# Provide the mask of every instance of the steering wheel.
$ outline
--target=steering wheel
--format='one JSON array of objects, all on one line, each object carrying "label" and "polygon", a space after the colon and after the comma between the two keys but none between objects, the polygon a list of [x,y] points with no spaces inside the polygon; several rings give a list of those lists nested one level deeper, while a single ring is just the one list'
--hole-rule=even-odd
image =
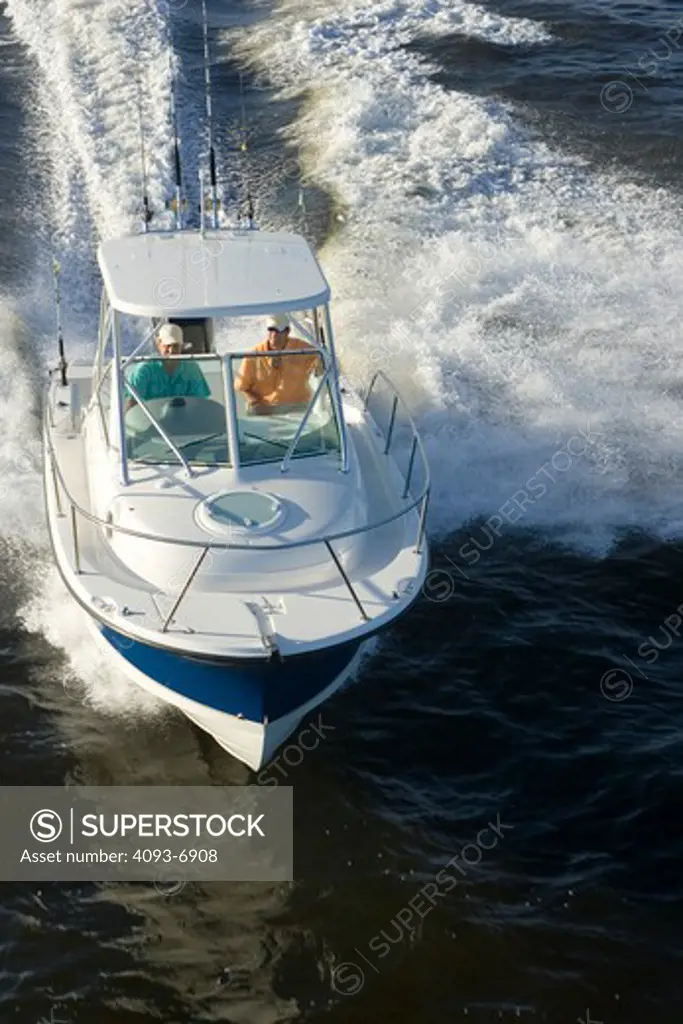
[{"label": "steering wheel", "polygon": [[[173,436],[191,434],[208,434],[226,431],[226,417],[224,405],[211,398],[200,396],[168,396],[145,400],[145,406],[161,427]],[[126,412],[126,432],[132,436],[145,436],[150,430],[156,432],[148,417],[138,404],[133,404]]]}]

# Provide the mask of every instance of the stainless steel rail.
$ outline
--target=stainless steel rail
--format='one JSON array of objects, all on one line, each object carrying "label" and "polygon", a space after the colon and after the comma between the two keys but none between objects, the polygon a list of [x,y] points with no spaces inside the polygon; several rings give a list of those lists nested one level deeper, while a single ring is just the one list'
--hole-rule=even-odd
[{"label": "stainless steel rail", "polygon": [[282,473],[288,472],[290,462],[301,438],[304,430],[310,418],[311,413],[316,404],[321,393],[328,380],[330,372],[329,366],[322,376],[316,389],[315,393],[310,401],[293,439],[284,457],[280,468]]},{"label": "stainless steel rail", "polygon": [[325,540],[325,545],[329,553],[333,560],[338,571],[342,577],[359,611],[363,621],[369,621],[369,617],[366,612],[359,598],[356,593],[350,580],[329,540]]},{"label": "stainless steel rail", "polygon": [[128,381],[124,379],[124,383],[125,389],[129,391],[138,406],[157,432],[159,433],[163,440],[173,452],[181,463],[183,468],[191,479],[195,475],[192,471],[189,464],[185,459],[180,451],[166,433],[148,408],[137,390]]},{"label": "stainless steel rail", "polygon": [[378,381],[382,380],[392,394],[393,398],[389,426],[385,439],[384,454],[389,455],[395,426],[396,416],[399,404],[404,406],[406,418],[412,434],[412,442],[408,468],[404,483],[403,498],[408,498],[416,457],[418,453],[423,464],[425,476],[425,485],[422,492],[422,497],[427,500],[431,486],[430,481],[429,465],[418,430],[406,403],[401,394],[391,380],[383,370],[377,370],[372,378],[364,399],[364,408],[368,413],[372,395]]},{"label": "stainless steel rail", "polygon": [[[44,432],[52,479],[58,518],[65,518],[59,488],[70,510],[72,542],[76,575],[82,573],[77,517],[82,516],[84,520],[108,531],[107,536],[116,533],[162,544],[201,549],[201,553],[181,587],[173,606],[162,627],[162,632],[166,631],[196,576],[207,554],[213,550],[261,551],[271,553],[323,544],[332,558],[364,621],[369,619],[338,557],[331,546],[333,542],[360,535],[385,527],[408,515],[419,506],[419,519],[414,551],[419,554],[424,540],[426,516],[431,483],[428,464],[416,426],[406,407],[407,418],[413,434],[409,467],[401,499],[408,503],[391,515],[377,521],[347,530],[310,539],[266,544],[194,541],[170,536],[161,537],[119,525],[101,518],[79,505],[69,490],[60,467],[48,426],[50,403],[49,394],[45,406]],[[377,371],[372,379],[365,398],[366,411],[377,380],[382,378],[395,395],[390,434],[385,439],[383,454],[388,455],[397,405],[405,403],[394,385],[383,371]],[[424,465],[425,482],[418,496],[408,500],[414,463],[418,452]]]},{"label": "stainless steel rail", "polygon": [[209,552],[209,550],[206,546],[200,555],[183,585],[176,600],[173,605],[163,625],[162,632],[166,632],[174,616],[184,597],[202,565],[204,560]]}]

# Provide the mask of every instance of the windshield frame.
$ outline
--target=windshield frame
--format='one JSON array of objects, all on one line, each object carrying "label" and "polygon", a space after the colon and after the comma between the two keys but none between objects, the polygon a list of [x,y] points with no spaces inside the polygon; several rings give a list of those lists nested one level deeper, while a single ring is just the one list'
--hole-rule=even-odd
[{"label": "windshield frame", "polygon": [[[125,357],[118,366],[125,398],[132,397],[143,413],[168,447],[189,477],[196,476],[195,470],[211,465],[234,468],[239,464],[235,459],[228,394],[224,358],[216,353],[206,353],[191,355],[179,355],[177,359],[195,362],[213,362],[219,364],[221,375],[223,406],[225,418],[225,432],[229,461],[212,463],[193,462],[185,459],[180,448],[173,442],[141,396],[125,377],[125,369],[132,362],[139,363],[159,361],[159,355],[139,357],[134,352],[131,356]],[[173,460],[167,459],[152,462],[127,456],[127,460],[134,465],[170,465],[175,464]],[[123,437],[123,444],[127,445],[127,431]],[[124,408],[124,422],[127,409]]]},{"label": "windshield frame", "polygon": [[[124,371],[129,362],[158,358],[157,354],[138,356],[139,351],[153,338],[155,326],[146,330],[141,341],[130,354],[124,354],[122,340],[122,313],[110,303],[109,297],[105,294],[102,301],[100,331],[95,371],[98,386],[93,397],[99,405],[100,393],[99,386],[108,373],[112,374],[109,415],[112,430],[105,429],[106,444],[115,452],[118,439],[119,466],[121,483],[125,486],[130,484],[129,461],[136,465],[180,465],[189,476],[194,476],[190,463],[177,451],[175,458],[167,462],[150,463],[128,458],[126,446],[127,433],[125,419],[127,397],[134,397],[126,383]],[[303,422],[283,458],[281,469],[286,472],[313,408],[327,385],[332,415],[339,442],[340,471],[344,473],[349,470],[348,441],[340,385],[339,367],[337,363],[329,304],[311,310],[291,310],[292,321],[315,349],[323,364],[321,380],[302,417]],[[215,351],[180,357],[198,361],[217,360],[221,363],[223,379],[223,403],[226,416],[226,439],[230,463],[217,464],[234,470],[264,463],[245,463],[240,458],[237,407],[233,373],[233,359],[261,355],[251,348],[219,353]],[[136,398],[146,416],[167,445],[169,440],[144,401]],[[108,362],[104,356],[108,338],[112,344],[112,357]],[[304,355],[305,349],[291,349],[289,355]]]},{"label": "windshield frame", "polygon": [[[329,351],[324,346],[312,345],[324,366],[317,386],[302,414],[302,418],[280,464],[280,472],[286,472],[312,412],[327,384],[329,394],[331,410],[339,442],[339,454],[342,467],[344,462],[345,445],[342,410],[337,406],[336,395],[332,382],[336,365]],[[239,420],[237,410],[235,379],[233,371],[234,363],[247,357],[264,358],[272,357],[272,351],[256,351],[252,349],[226,353],[224,357],[226,364],[226,376],[231,417],[232,435],[235,445],[235,465],[245,468],[252,466],[277,463],[281,457],[255,462],[244,462],[239,456]],[[297,358],[311,355],[310,349],[288,349],[281,353],[281,358]],[[312,453],[304,457],[313,458],[330,453]]]}]

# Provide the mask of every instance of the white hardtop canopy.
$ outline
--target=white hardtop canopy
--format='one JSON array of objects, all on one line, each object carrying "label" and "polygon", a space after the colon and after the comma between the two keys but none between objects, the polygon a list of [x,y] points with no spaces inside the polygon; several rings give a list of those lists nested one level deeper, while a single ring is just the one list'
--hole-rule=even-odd
[{"label": "white hardtop canopy", "polygon": [[112,306],[118,311],[141,317],[174,317],[201,318],[222,315],[255,315],[315,308],[330,301],[330,289],[315,256],[306,240],[299,235],[250,230],[196,231],[147,233],[105,242],[99,248],[98,257],[105,288]]}]

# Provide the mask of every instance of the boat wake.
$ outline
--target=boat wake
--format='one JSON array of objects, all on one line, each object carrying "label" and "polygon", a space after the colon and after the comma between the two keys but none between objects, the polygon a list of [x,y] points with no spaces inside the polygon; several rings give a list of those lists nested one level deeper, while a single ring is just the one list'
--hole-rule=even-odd
[{"label": "boat wake", "polygon": [[0,504],[2,510],[2,541],[15,545],[24,541],[44,542],[45,536],[42,489],[40,424],[37,397],[42,366],[36,362],[31,336],[14,303],[0,296],[0,354],[3,370],[0,379]]},{"label": "boat wake", "polygon": [[[580,161],[529,137],[504,104],[446,89],[429,81],[430,64],[403,44],[451,33],[512,45],[552,41],[538,22],[498,17],[471,3],[410,0],[344,5],[287,0],[271,19],[234,38],[241,56],[284,93],[306,93],[305,111],[293,130],[303,152],[306,174],[334,194],[345,223],[322,254],[334,290],[339,341],[348,374],[362,377],[372,365],[384,365],[419,405],[435,480],[431,527],[445,534],[478,517],[507,516],[514,495],[518,503],[506,523],[559,529],[561,541],[599,554],[609,548],[621,529],[637,527],[662,537],[681,536],[683,375],[679,361],[678,286],[683,263],[680,218],[669,194],[635,186],[616,173],[597,175]],[[545,469],[545,492],[534,500],[529,481]],[[577,439],[583,431],[592,438],[584,453]]]},{"label": "boat wake", "polygon": [[[147,152],[149,194],[153,208],[162,208],[168,191],[171,145],[169,110],[170,57],[168,17],[148,0],[92,3],[22,0],[7,0],[7,13],[34,69],[27,102],[34,161],[46,170],[47,194],[42,196],[41,229],[42,257],[35,270],[35,280],[15,307],[0,307],[0,328],[5,317],[12,319],[13,330],[2,330],[4,374],[0,386],[9,398],[2,408],[9,426],[2,454],[3,540],[23,540],[33,548],[31,598],[18,614],[27,629],[42,632],[52,643],[68,652],[69,662],[62,673],[67,696],[74,677],[87,680],[87,700],[97,705],[150,711],[157,703],[123,681],[110,660],[101,655],[85,631],[85,615],[64,603],[65,590],[51,564],[43,508],[38,411],[46,364],[56,359],[55,322],[51,275],[52,256],[59,258],[68,358],[94,355],[99,299],[96,286],[95,249],[100,240],[128,232],[139,213],[142,194],[138,97],[141,93]],[[28,372],[17,338],[30,333],[35,373]]]},{"label": "boat wake", "polygon": [[[302,112],[288,131],[300,146],[307,178],[333,195],[342,221],[321,255],[333,286],[338,340],[348,376],[362,379],[374,367],[385,366],[418,408],[435,481],[431,529],[444,535],[480,518],[551,531],[565,544],[600,555],[623,529],[638,528],[667,539],[683,534],[682,414],[683,380],[679,357],[678,286],[683,264],[679,217],[669,195],[631,184],[615,172],[596,174],[580,161],[529,137],[508,106],[434,85],[428,60],[405,47],[416,39],[453,33],[510,44],[547,43],[551,35],[537,22],[500,17],[460,0],[381,0],[375,3],[286,0],[265,20],[230,32],[230,43],[240,58],[285,95],[307,95]],[[174,14],[144,0],[100,2],[7,0],[7,13],[35,68],[29,112],[42,164],[49,166],[44,262],[25,307],[0,314],[30,327],[34,362],[54,357],[54,319],[50,302],[49,255],[53,246],[61,255],[69,355],[93,353],[98,301],[93,291],[94,242],[129,230],[141,195],[136,75],[142,79],[152,204],[162,204],[171,178],[169,23]],[[43,535],[39,471],[25,459],[14,480],[11,467],[36,443],[35,382],[10,329],[2,334],[10,446],[5,451],[3,532]],[[53,602],[42,597],[26,610],[26,622],[69,650],[77,643]]]}]

